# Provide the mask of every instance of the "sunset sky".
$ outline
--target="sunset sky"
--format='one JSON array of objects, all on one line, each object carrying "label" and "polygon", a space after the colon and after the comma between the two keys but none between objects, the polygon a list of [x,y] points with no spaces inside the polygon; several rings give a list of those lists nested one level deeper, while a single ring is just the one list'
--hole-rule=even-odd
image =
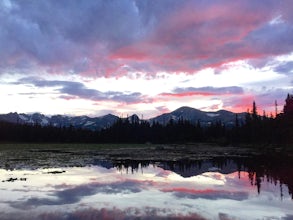
[{"label": "sunset sky", "polygon": [[232,0],[77,0],[0,0],[0,113],[16,112],[23,113],[39,112],[48,115],[58,114],[100,116],[110,113],[121,116],[135,113],[148,118],[174,110],[182,106],[188,106],[207,111],[223,109],[239,112],[248,111],[255,99],[260,115],[264,109],[269,114],[274,112],[274,101],[278,102],[278,110],[282,110],[287,93],[293,93],[293,0]]}]

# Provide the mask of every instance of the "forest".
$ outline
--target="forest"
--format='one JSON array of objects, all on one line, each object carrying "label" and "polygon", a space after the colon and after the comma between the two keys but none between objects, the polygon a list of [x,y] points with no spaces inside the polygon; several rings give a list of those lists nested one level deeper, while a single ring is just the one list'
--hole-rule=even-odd
[{"label": "forest", "polygon": [[66,127],[42,126],[38,124],[33,125],[25,124],[18,124],[0,121],[0,142],[3,143],[187,143],[202,142],[215,143],[223,145],[243,143],[248,144],[260,144],[264,145],[275,144],[287,144],[292,146],[293,142],[293,95],[288,94],[286,100],[283,111],[275,116],[259,115],[257,111],[257,106],[254,101],[252,105],[252,110],[247,112],[244,122],[240,122],[236,114],[234,127],[227,127],[220,121],[204,127],[199,122],[194,124],[189,121],[183,119],[176,122],[171,120],[165,125],[160,124],[155,122],[151,125],[148,121],[142,120],[133,120],[125,118],[120,118],[110,127],[98,131],[94,131],[77,128],[72,126]]}]

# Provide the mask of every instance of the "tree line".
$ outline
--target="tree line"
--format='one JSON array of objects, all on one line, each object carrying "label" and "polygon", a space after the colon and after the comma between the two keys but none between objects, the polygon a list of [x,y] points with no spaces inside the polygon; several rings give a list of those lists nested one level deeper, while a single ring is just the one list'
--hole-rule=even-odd
[{"label": "tree line", "polygon": [[25,124],[17,124],[0,121],[0,142],[6,142],[57,143],[152,143],[177,143],[200,142],[214,142],[220,144],[246,143],[275,144],[293,144],[293,95],[288,94],[283,112],[274,117],[265,115],[259,115],[257,111],[257,105],[253,101],[252,110],[247,112],[244,122],[240,122],[236,113],[234,127],[227,127],[220,120],[207,126],[203,126],[198,122],[194,124],[187,120],[181,119],[177,121],[171,120],[165,125],[155,122],[151,124],[147,121],[143,120],[135,120],[127,118],[120,118],[110,127],[98,131],[94,131],[78,128],[72,126],[66,127],[42,126],[38,124],[33,125]]}]

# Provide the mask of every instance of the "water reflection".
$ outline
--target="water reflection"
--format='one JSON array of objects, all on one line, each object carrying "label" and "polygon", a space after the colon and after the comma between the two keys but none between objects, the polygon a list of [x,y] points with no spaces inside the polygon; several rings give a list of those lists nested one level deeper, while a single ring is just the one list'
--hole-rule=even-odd
[{"label": "water reflection", "polygon": [[256,186],[258,192],[260,194],[262,182],[269,182],[275,185],[280,184],[280,197],[283,197],[283,186],[288,187],[289,193],[293,200],[293,161],[291,157],[283,155],[276,155],[272,156],[264,155],[258,155],[251,157],[216,157],[210,160],[205,160],[191,161],[187,160],[181,161],[167,161],[162,162],[146,161],[139,161],[127,160],[111,162],[105,161],[100,161],[96,164],[109,168],[117,167],[118,170],[125,170],[126,173],[131,172],[131,173],[140,171],[139,169],[143,170],[143,167],[147,167],[151,165],[155,165],[164,169],[172,171],[183,177],[189,177],[199,175],[206,172],[219,172],[223,174],[229,174],[237,171],[240,179],[240,172],[245,170],[248,174],[249,180],[252,186]]},{"label": "water reflection", "polygon": [[25,219],[161,219],[292,219],[293,215],[292,185],[293,163],[290,158],[280,157],[257,156],[255,157],[218,157],[210,160],[192,161],[187,160],[177,161],[144,161],[122,160],[117,161],[95,160],[91,166],[79,167],[40,168],[32,170],[28,169],[11,170],[7,169],[0,169],[0,219],[19,219],[20,214]]}]

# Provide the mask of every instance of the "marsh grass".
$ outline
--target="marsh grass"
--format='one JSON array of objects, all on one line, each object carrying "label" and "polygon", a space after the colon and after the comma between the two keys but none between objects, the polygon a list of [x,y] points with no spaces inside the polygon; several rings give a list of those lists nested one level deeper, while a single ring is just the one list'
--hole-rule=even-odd
[{"label": "marsh grass", "polygon": [[151,146],[148,144],[98,144],[78,143],[0,143],[0,150],[19,150],[40,149],[74,149],[79,150],[77,149],[83,150],[87,150],[85,149],[92,150],[103,150],[107,149],[136,148],[145,148]]}]

